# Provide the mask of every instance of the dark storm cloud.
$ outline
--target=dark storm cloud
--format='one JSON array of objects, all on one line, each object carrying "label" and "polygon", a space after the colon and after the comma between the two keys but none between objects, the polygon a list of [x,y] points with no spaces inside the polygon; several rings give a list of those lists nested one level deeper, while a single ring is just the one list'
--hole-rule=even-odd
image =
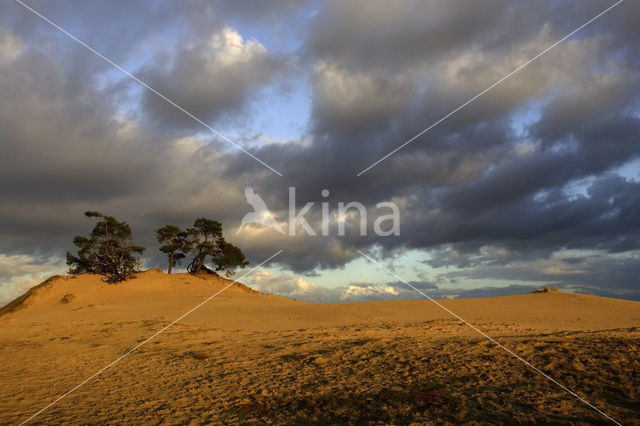
[{"label": "dark storm cloud", "polygon": [[[226,142],[174,138],[165,126],[147,125],[126,112],[140,103],[130,91],[138,88],[134,82],[18,5],[2,4],[4,14],[0,20],[0,132],[3,154],[0,158],[2,250],[7,253],[31,253],[41,251],[62,255],[69,246],[69,236],[85,231],[91,225],[81,215],[82,211],[96,208],[130,221],[145,243],[153,244],[152,230],[160,221],[169,220],[187,226],[201,214],[228,220],[228,215],[236,213],[237,202],[242,201],[242,182],[232,188],[238,197],[226,195],[222,182],[229,154]],[[153,38],[199,16],[191,29],[205,26],[207,33],[198,42],[209,43],[211,33],[220,35],[218,52],[206,51],[216,61],[216,52],[236,63],[226,79],[218,75],[212,81],[228,90],[233,90],[233,80],[254,73],[259,80],[264,65],[276,66],[278,61],[257,42],[238,46],[238,33],[226,28],[212,8],[223,8],[210,4],[202,14],[187,7],[172,15],[168,7],[135,3],[132,7],[146,11],[141,21],[133,9],[118,6],[87,9],[85,2],[67,2],[56,6],[33,4],[37,9],[117,61],[130,59],[155,42],[157,52],[169,47],[183,53],[183,44],[164,44],[166,40]],[[234,107],[239,106],[253,92],[246,90],[236,97]],[[182,77],[205,79],[192,73]],[[206,27],[204,15],[209,17],[210,26]],[[211,203],[216,199],[224,199],[226,203]],[[233,8],[225,3],[224,8],[228,11]],[[212,94],[204,87],[200,92]],[[116,31],[120,24],[126,30]],[[259,168],[251,164],[249,171]],[[147,69],[145,61],[139,67]],[[258,10],[267,11],[263,4]]]},{"label": "dark storm cloud", "polygon": [[[481,267],[498,280],[502,265],[550,258],[560,249],[598,250],[607,253],[629,253],[629,271],[634,267],[640,245],[640,183],[617,176],[616,168],[640,156],[640,78],[637,24],[640,6],[626,2],[359,178],[354,175],[608,6],[599,1],[526,3],[491,1],[479,8],[463,1],[401,3],[391,8],[387,3],[331,2],[319,5],[278,2],[161,3],[101,4],[97,9],[84,3],[33,3],[44,13],[132,71],[208,123],[226,122],[241,129],[265,90],[290,80],[310,83],[310,115],[306,133],[298,140],[253,146],[252,152],[286,175],[281,178],[216,137],[193,135],[202,130],[158,97],[147,92],[16,4],[0,4],[0,138],[3,154],[0,160],[0,251],[9,254],[63,254],[72,235],[89,229],[81,211],[96,208],[130,221],[143,243],[149,244],[148,265],[161,264],[152,235],[153,228],[166,222],[188,227],[198,215],[220,219],[231,236],[247,208],[242,189],[252,184],[280,221],[287,218],[287,187],[296,186],[299,208],[310,200],[317,204],[307,218],[319,232],[321,189],[329,189],[332,210],[338,202],[361,201],[375,219],[375,203],[393,199],[401,208],[401,236],[384,238],[357,235],[355,222],[349,222],[347,236],[338,238],[334,226],[331,237],[289,237],[260,229],[233,237],[256,263],[284,247],[280,263],[294,271],[341,267],[358,256],[355,250],[379,246],[388,253],[405,248],[431,251],[433,266]],[[266,41],[243,34],[243,25],[281,39],[290,27],[297,43],[296,51],[272,50]],[[613,261],[592,272],[590,286],[606,281],[606,267],[616,268]],[[610,287],[630,291],[633,275],[625,274]]]},{"label": "dark storm cloud", "polygon": [[[354,70],[368,70],[372,68],[401,69],[414,66],[419,62],[454,53],[457,49],[475,44],[486,45],[501,45],[511,42],[515,43],[529,36],[531,31],[539,29],[538,22],[546,17],[554,7],[552,3],[543,4],[523,15],[517,6],[508,1],[494,0],[483,3],[483,7],[469,7],[470,3],[460,2],[444,1],[405,1],[401,7],[392,7],[384,1],[354,1],[346,3],[338,1],[329,1],[314,21],[308,44],[312,56],[344,65]],[[512,25],[504,25],[508,20]],[[513,28],[520,28],[516,33]]]},{"label": "dark storm cloud", "polygon": [[[255,40],[244,40],[238,32],[230,28],[224,28],[196,41],[184,40],[173,55],[165,58],[162,54],[158,61],[167,65],[158,67],[156,62],[146,66],[141,72],[141,78],[152,87],[163,88],[161,93],[203,121],[214,123],[224,114],[228,121],[232,114],[236,115],[245,105],[248,99],[286,69],[286,60],[270,54],[264,46]],[[201,125],[156,94],[148,91],[144,94],[143,107],[153,118],[170,125],[189,124],[200,129]]]},{"label": "dark storm cloud", "polygon": [[[443,124],[358,179],[353,173],[379,157],[544,48],[601,10],[602,4],[590,3],[582,11],[565,2],[530,11],[511,6],[495,10],[480,32],[467,24],[466,45],[458,33],[446,56],[426,43],[408,43],[418,28],[405,20],[408,14],[424,16],[409,8],[401,20],[384,8],[372,8],[358,14],[355,7],[332,4],[316,16],[306,53],[315,59],[312,128],[315,143],[306,150],[285,156],[286,147],[274,147],[269,159],[292,158],[285,169],[289,182],[295,182],[302,202],[316,199],[321,188],[331,189],[335,200],[359,200],[369,204],[395,197],[403,202],[402,237],[381,239],[353,237],[340,240],[342,247],[365,247],[375,243],[388,247],[432,248],[451,243],[462,252],[474,252],[488,245],[503,246],[519,256],[544,257],[561,248],[599,249],[613,252],[638,248],[639,231],[633,220],[638,211],[637,183],[607,173],[640,155],[637,111],[638,69],[617,58],[639,50],[635,39],[623,45],[617,36],[627,37],[631,20],[618,14],[607,24],[604,19],[573,41],[567,43]],[[593,179],[585,196],[573,196],[567,187],[585,177]],[[522,130],[514,129],[513,121],[535,101]],[[265,191],[284,193],[282,186],[265,184]],[[528,17],[526,23],[507,20],[515,15]],[[305,250],[296,250],[296,258],[307,258]],[[415,69],[432,70],[433,74],[422,75]],[[424,55],[416,55],[415,49],[425,48]],[[636,5],[626,11],[638,15]],[[464,266],[463,257],[452,263]],[[292,266],[309,267],[292,260]],[[393,26],[393,31],[385,32],[385,25]],[[384,43],[375,38],[384,33]],[[388,42],[394,49],[382,48]]]},{"label": "dark storm cloud", "polygon": [[[640,300],[640,290],[637,284],[637,276],[640,271],[640,264],[637,259],[638,251],[622,256],[590,255],[585,257],[580,263],[563,262],[565,258],[560,255],[555,259],[540,260],[526,263],[516,263],[507,268],[491,263],[478,263],[472,268],[459,271],[443,273],[440,278],[458,278],[462,277],[476,279],[510,280],[524,282],[544,283],[557,286],[562,289],[583,293],[598,294]],[[520,284],[521,289],[528,286]]]}]

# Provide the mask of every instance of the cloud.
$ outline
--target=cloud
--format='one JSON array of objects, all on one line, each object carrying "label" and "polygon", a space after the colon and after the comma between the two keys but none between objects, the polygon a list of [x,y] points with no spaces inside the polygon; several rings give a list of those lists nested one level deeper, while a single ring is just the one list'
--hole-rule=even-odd
[{"label": "cloud", "polygon": [[[399,300],[414,299],[423,297],[401,282],[391,282],[383,284],[377,284],[362,282],[354,282],[331,288],[317,285],[300,276],[284,273],[278,274],[263,270],[253,274],[250,283],[255,289],[265,293],[283,296],[299,300],[315,302],[351,302],[385,300]],[[426,282],[411,282],[410,284],[419,289],[425,291],[438,288],[434,285]]]},{"label": "cloud", "polygon": [[4,28],[0,27],[0,57],[5,61],[11,61],[16,59],[16,57],[22,53],[25,47],[24,42],[17,36]]},{"label": "cloud", "polygon": [[[620,255],[611,255],[601,252],[585,253],[579,256],[568,254],[556,253],[546,258],[532,259],[520,259],[504,265],[494,261],[488,257],[480,257],[476,258],[472,267],[442,273],[438,275],[441,280],[448,280],[461,278],[486,281],[491,280],[497,283],[503,283],[511,281],[524,282],[530,282],[534,285],[551,284],[565,290],[581,293],[597,294],[612,297],[619,297],[636,300],[640,300],[640,290],[637,285],[637,275],[640,271],[639,253],[635,251]],[[460,296],[467,294],[483,294],[482,287],[460,292]],[[529,287],[522,284],[517,284],[514,288]]]},{"label": "cloud", "polygon": [[[254,39],[244,40],[241,34],[230,27],[225,27],[201,38],[180,42],[174,52],[162,52],[157,59],[143,67],[141,74],[143,80],[180,106],[204,121],[214,122],[223,115],[237,114],[256,93],[270,83],[284,68],[284,61],[268,52],[264,45]],[[144,110],[160,122],[178,124],[200,126],[184,113],[153,93],[146,91],[143,97]],[[168,65],[158,66],[158,60]]]},{"label": "cloud", "polygon": [[[492,297],[510,295],[527,294],[540,285],[550,285],[561,290],[589,294],[595,291],[603,292],[602,295],[635,299],[639,299],[640,292],[622,294],[613,292],[606,289],[596,288],[569,282],[547,274],[540,274],[535,277],[528,277],[525,270],[520,278],[517,271],[504,277],[496,275],[492,277],[500,281],[501,285],[489,286],[476,286],[472,288],[462,288],[455,285],[438,286],[427,281],[409,281],[408,285],[400,281],[392,281],[378,284],[363,282],[353,282],[335,287],[329,288],[317,285],[303,277],[285,273],[274,273],[267,271],[257,271],[249,281],[250,286],[264,293],[282,296],[298,300],[320,303],[335,302],[359,302],[389,300],[428,300],[426,296],[435,299]],[[503,284],[503,280],[510,277],[517,281],[531,279],[532,284]],[[452,273],[449,277],[459,275]],[[458,276],[468,276],[462,273]],[[480,274],[476,278],[483,278]]]},{"label": "cloud", "polygon": [[0,306],[3,306],[24,293],[33,286],[39,284],[54,273],[62,273],[67,270],[60,259],[54,259],[40,258],[36,256],[18,255],[9,256],[0,254]]},{"label": "cloud", "polygon": [[416,88],[415,83],[401,75],[389,78],[385,74],[378,77],[369,72],[354,72],[348,69],[342,69],[331,63],[321,62],[315,65],[314,78],[313,114],[315,119],[315,129],[317,133],[331,132],[338,128],[346,132],[345,137],[352,136],[354,132],[363,131],[372,132],[371,124],[401,114],[409,107],[410,95]]},{"label": "cloud", "polygon": [[[248,209],[241,190],[252,185],[280,221],[287,221],[288,186],[296,186],[297,204],[317,203],[307,219],[318,230],[321,217],[320,203],[360,201],[375,218],[375,203],[394,200],[402,211],[399,237],[359,236],[356,220],[348,222],[346,236],[288,237],[255,227],[233,239],[256,264],[284,247],[279,266],[301,277],[341,268],[358,256],[356,250],[378,247],[384,257],[410,248],[430,255],[431,266],[458,268],[453,279],[473,281],[477,273],[498,279],[515,263],[526,276],[545,258],[571,265],[553,255],[568,249],[604,256],[601,265],[565,282],[630,295],[637,286],[630,273],[610,281],[624,254],[624,268],[634,271],[640,246],[640,182],[619,174],[620,168],[640,158],[640,70],[636,4],[624,3],[360,177],[360,171],[599,12],[601,2],[548,1],[534,5],[491,0],[480,11],[461,1],[407,2],[394,8],[355,2],[328,2],[315,9],[304,3],[134,3],[134,12],[119,4],[105,4],[96,8],[73,2],[56,7],[42,3],[43,12],[210,124],[222,124],[248,146],[256,141],[245,135],[261,112],[278,106],[264,103],[266,89],[286,97],[279,85],[303,86],[309,98],[295,105],[311,114],[287,110],[304,130],[299,138],[283,141],[265,134],[251,152],[285,174],[282,179],[192,121],[20,7],[11,3],[0,5],[0,238],[0,252],[7,256],[59,256],[71,246],[71,236],[86,233],[92,224],[82,217],[83,210],[98,209],[130,222],[138,240],[150,246],[146,260],[150,264],[163,264],[152,231],[167,222],[186,227],[201,215],[221,220],[231,235]],[[293,293],[337,300],[344,294],[361,297],[396,297],[390,292],[350,282],[337,293],[283,278]],[[326,200],[319,194],[323,188],[332,192]]]}]

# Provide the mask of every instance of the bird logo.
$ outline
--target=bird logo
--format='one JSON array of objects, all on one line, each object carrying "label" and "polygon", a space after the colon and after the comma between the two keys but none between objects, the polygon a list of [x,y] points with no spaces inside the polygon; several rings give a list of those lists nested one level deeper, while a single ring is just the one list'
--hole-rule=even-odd
[{"label": "bird logo", "polygon": [[258,224],[272,228],[283,234],[286,233],[277,222],[261,197],[254,191],[252,187],[246,186],[244,192],[248,204],[252,206],[254,211],[248,213],[244,216],[236,233],[237,236],[245,226],[249,224]]}]

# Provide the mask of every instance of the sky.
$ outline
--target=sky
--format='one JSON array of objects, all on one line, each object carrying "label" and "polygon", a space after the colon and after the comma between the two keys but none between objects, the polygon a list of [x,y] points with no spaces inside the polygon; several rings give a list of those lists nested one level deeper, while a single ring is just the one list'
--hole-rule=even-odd
[{"label": "sky", "polygon": [[[87,234],[94,224],[82,215],[85,210],[98,210],[131,224],[136,240],[146,246],[144,268],[167,267],[153,230],[168,223],[188,228],[198,216],[221,221],[227,238],[244,251],[253,268],[278,251],[283,253],[240,280],[259,290],[303,300],[326,302],[420,298],[406,282],[432,297],[478,297],[524,293],[546,284],[561,290],[640,300],[640,65],[640,2],[624,1],[372,168],[368,167],[612,5],[614,1],[484,1],[481,7],[468,0],[381,2],[377,1],[127,1],[24,1],[29,6],[152,88],[156,94],[16,1],[0,2],[0,304],[6,303],[52,274],[66,273],[65,256],[75,235]],[[299,225],[294,236],[255,224],[236,232],[244,215],[252,211],[245,197],[245,187],[252,187],[284,228],[288,225],[290,187],[296,190],[296,210],[313,201],[305,218],[319,235],[310,236]],[[397,236],[372,233],[381,202],[393,202],[399,209]],[[360,232],[358,215],[335,215],[339,203],[362,202],[368,217],[366,236]],[[329,207],[329,235],[320,235],[323,201]],[[338,222],[345,221],[345,235],[339,235]],[[382,268],[360,254],[370,255]]]}]

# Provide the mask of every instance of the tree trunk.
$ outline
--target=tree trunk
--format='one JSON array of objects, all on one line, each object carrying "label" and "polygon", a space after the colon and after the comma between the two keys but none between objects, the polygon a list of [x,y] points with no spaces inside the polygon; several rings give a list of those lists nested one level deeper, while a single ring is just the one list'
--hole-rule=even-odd
[{"label": "tree trunk", "polygon": [[172,269],[174,264],[174,251],[172,250],[170,255],[168,271],[168,274],[170,274],[172,273]]},{"label": "tree trunk", "polygon": [[195,270],[194,273],[196,273],[200,271],[204,265],[205,261],[206,255],[200,255],[200,258]]},{"label": "tree trunk", "polygon": [[[204,265],[206,257],[206,253],[205,255],[202,255],[202,248],[199,254],[200,257],[198,263],[194,271],[194,273],[198,273],[202,268]],[[205,243],[208,242],[208,236],[206,233],[204,236],[204,241]]]}]

